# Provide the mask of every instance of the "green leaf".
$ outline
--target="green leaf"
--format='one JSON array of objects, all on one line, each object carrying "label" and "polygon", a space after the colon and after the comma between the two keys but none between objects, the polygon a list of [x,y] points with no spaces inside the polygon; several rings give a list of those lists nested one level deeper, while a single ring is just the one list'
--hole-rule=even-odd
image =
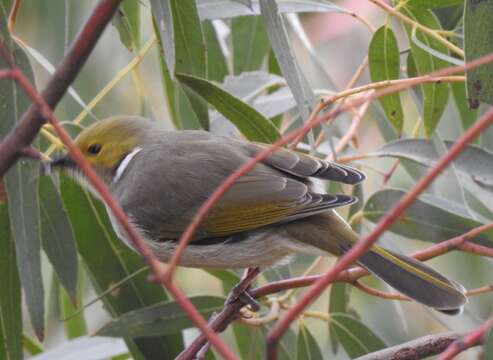
[{"label": "green leaf", "polygon": [[[216,19],[232,18],[240,16],[255,16],[260,14],[259,0],[252,0],[252,6],[248,7],[242,4],[231,1],[217,0],[197,0],[199,15],[202,20],[207,19],[213,20]],[[312,0],[277,0],[280,13],[292,13],[315,12],[340,12],[347,13],[347,10],[328,1]]]},{"label": "green leaf", "polygon": [[247,16],[232,18],[231,27],[233,54],[233,71],[236,76],[247,71],[259,70],[270,49],[270,45],[265,28],[261,18],[257,16],[253,17]]},{"label": "green leaf", "polygon": [[298,343],[297,360],[322,360],[323,358],[320,348],[317,343],[315,339],[308,329],[308,328],[304,326],[300,326],[298,337]]},{"label": "green leaf", "polygon": [[[175,301],[167,301],[126,313],[108,323],[104,327],[97,331],[97,335],[103,336],[122,337],[142,337],[174,334],[188,328],[194,327],[194,324],[187,314],[183,312],[180,305]],[[225,298],[210,296],[196,296],[189,299],[204,318],[210,317],[212,313],[220,311],[224,306]]]},{"label": "green leaf", "polygon": [[[493,208],[493,176],[493,153],[485,149],[469,144],[453,162],[456,171],[461,181],[461,184],[472,193],[477,195],[478,199],[482,200],[485,206],[492,210]],[[387,156],[410,160],[417,163],[430,167],[435,166],[440,157],[440,154],[435,147],[432,141],[421,139],[407,139],[392,142],[385,145],[380,149],[372,154],[372,156]],[[443,141],[447,150],[453,146],[454,142],[450,141]]]},{"label": "green leaf", "polygon": [[464,130],[468,129],[476,120],[478,116],[478,112],[477,109],[471,109],[469,106],[469,99],[467,98],[465,84],[460,82],[451,83],[451,88],[454,99],[456,106],[461,118],[463,129]]},{"label": "green leaf", "polygon": [[[85,263],[92,283],[99,294],[120,280],[142,268],[143,264],[142,260],[138,255],[127,248],[115,235],[103,205],[92,198],[68,177],[61,175],[61,194],[75,233],[80,255]],[[111,316],[115,317],[127,312],[167,300],[167,296],[160,287],[147,281],[145,273],[141,273],[123,284],[102,299]],[[173,358],[183,349],[183,342],[180,334],[158,337],[142,339],[125,339],[134,357],[150,359]]]},{"label": "green leaf", "polygon": [[222,50],[218,39],[218,35],[214,27],[210,21],[206,20],[202,24],[207,51],[207,78],[214,81],[221,82],[225,79],[224,78],[229,72],[225,57]]},{"label": "green leaf", "polygon": [[[173,20],[174,41],[175,51],[175,65],[174,72],[190,75],[203,78],[207,77],[206,51],[205,42],[195,0],[167,0],[170,1]],[[197,97],[195,93],[191,93],[184,89],[191,106],[197,117],[203,129],[209,130],[208,111],[207,104],[201,98]]]},{"label": "green leaf", "polygon": [[[400,56],[396,38],[392,30],[386,26],[381,26],[374,34],[369,47],[368,55],[370,74],[373,82],[388,80],[398,79],[400,71]],[[390,123],[394,126],[398,134],[402,132],[404,117],[399,93],[395,93],[379,98],[381,104]]]},{"label": "green leaf", "polygon": [[21,293],[19,276],[16,262],[15,245],[10,231],[9,216],[7,205],[6,203],[0,204],[0,284],[2,284],[2,291],[0,291],[0,359],[15,360],[22,359],[22,344],[21,346],[22,330]]},{"label": "green leaf", "polygon": [[[73,303],[64,289],[60,286],[59,291],[60,312],[63,319],[68,319],[64,321],[65,333],[67,339],[73,339],[87,334],[87,326],[83,311],[74,316],[72,315],[79,310]],[[85,280],[85,271],[80,271],[78,276],[77,297],[77,303],[82,304],[84,300]]]},{"label": "green leaf", "polygon": [[151,7],[154,18],[154,29],[162,48],[162,54],[164,58],[165,65],[169,72],[169,73],[174,74],[175,70],[175,40],[173,16],[171,6],[171,0],[150,0]]},{"label": "green leaf", "polygon": [[141,3],[137,0],[123,0],[120,9],[123,13],[125,17],[129,27],[132,40],[136,47],[140,46],[140,9]]},{"label": "green leaf", "polygon": [[240,130],[245,137],[251,141],[257,141],[267,143],[271,143],[278,139],[280,135],[277,129],[271,122],[250,106],[239,99],[231,95],[226,91],[209,81],[183,74],[176,75],[181,82],[189,87],[211,104]]},{"label": "green leaf", "polygon": [[42,353],[44,350],[41,344],[37,342],[34,338],[30,338],[30,337],[24,334],[22,336],[22,344],[24,351],[30,355],[36,355]]},{"label": "green leaf", "polygon": [[130,24],[128,19],[123,11],[120,7],[115,14],[112,19],[112,24],[117,30],[119,34],[120,40],[125,47],[130,51],[133,51],[135,44],[132,35]]},{"label": "green leaf", "polygon": [[[470,217],[468,210],[461,205],[436,196],[426,195],[422,195],[409,206],[406,211],[389,229],[393,232],[406,237],[419,240],[436,243],[461,235],[475,227],[480,226],[482,223]],[[374,193],[365,205],[364,212],[365,218],[375,223],[388,213],[389,210],[398,203],[401,198],[405,195],[406,191],[395,189],[387,189]],[[473,240],[486,246],[493,247],[493,231],[489,231],[481,234]]]},{"label": "green leaf", "polygon": [[440,8],[452,6],[457,5],[462,5],[464,2],[464,0],[410,0],[406,3],[410,6],[411,6],[430,9],[435,8]]},{"label": "green leaf", "polygon": [[[464,19],[464,42],[466,63],[493,52],[493,23],[491,19],[493,15],[493,0],[484,0],[482,1],[466,1]],[[477,108],[480,101],[493,104],[493,64],[489,63],[467,71],[467,84],[469,103],[472,108]]]},{"label": "green leaf", "polygon": [[60,281],[67,291],[70,297],[74,300],[76,299],[77,285],[78,263],[77,252],[74,235],[60,196],[51,177],[47,176],[42,176],[39,180],[39,201],[41,220],[40,224],[41,228],[41,236],[43,247]]},{"label": "green leaf", "polygon": [[[21,159],[6,173],[5,182],[9,203],[9,209],[10,225],[16,248],[17,264],[20,269],[19,273],[32,326],[39,340],[44,337],[44,292],[41,273],[41,244],[39,226],[38,179],[39,163],[29,160]],[[11,129],[31,103],[31,99],[26,94],[13,80],[1,79],[0,84],[0,107],[2,111],[2,120],[0,124],[0,136],[4,136]],[[11,53],[16,64],[32,83],[33,75],[27,56],[21,49],[12,44],[13,49]],[[7,14],[4,7],[0,4],[1,20]],[[3,28],[0,37],[9,39],[8,33]],[[0,68],[6,68],[7,64],[0,58]]]},{"label": "green leaf", "polygon": [[[310,113],[315,102],[315,96],[302,71],[296,61],[287,33],[282,16],[280,15],[277,2],[268,0],[260,0],[261,15],[265,24],[270,43],[282,72],[296,101],[300,115],[305,122],[308,118]],[[308,136],[309,140],[312,144],[315,139],[311,130]]]},{"label": "green leaf", "polygon": [[[449,89],[448,84],[440,84],[433,83],[429,84],[424,84],[421,86],[423,93],[423,110],[422,114],[425,126],[426,134],[431,136],[439,122],[442,115],[447,104],[449,95]],[[450,65],[446,62],[436,57],[419,47],[413,40],[413,31],[411,27],[407,25],[405,27],[411,46],[412,55],[419,75],[425,75],[431,72],[435,72]],[[425,26],[431,29],[441,29],[440,25],[434,14],[429,10],[404,6],[400,11],[405,15]],[[448,50],[445,46],[429,36],[424,34],[416,29],[416,39],[428,47],[440,53],[448,55]]]},{"label": "green leaf", "polygon": [[374,332],[359,320],[347,314],[331,313],[330,316],[330,321],[333,325],[338,337],[339,341],[349,357],[354,358],[386,347],[386,345]]},{"label": "green leaf", "polygon": [[[205,43],[194,0],[184,0],[180,1],[174,0],[153,0],[151,3],[155,20],[155,31],[159,38],[163,51],[160,56],[165,60],[161,62],[161,70],[164,78],[165,90],[175,126],[179,129],[209,129],[207,104],[203,100],[174,81],[175,71],[202,77],[206,77],[207,68]],[[168,27],[171,20],[174,27]]]},{"label": "green leaf", "polygon": [[[342,282],[338,283],[334,283],[330,289],[329,302],[329,313],[346,313],[349,301],[349,296],[351,288],[349,284]],[[337,338],[337,333],[332,322],[329,322],[329,330],[330,340],[332,347],[333,353],[335,354],[338,348],[339,342]]]},{"label": "green leaf", "polygon": [[[180,83],[174,82],[168,69],[166,61],[166,58],[163,53],[162,47],[159,56],[159,61],[161,73],[163,79],[164,91],[173,124],[176,129],[202,129],[201,123],[198,118],[191,105],[190,101],[184,91]],[[154,27],[156,36],[161,40],[161,37],[156,25]]]}]

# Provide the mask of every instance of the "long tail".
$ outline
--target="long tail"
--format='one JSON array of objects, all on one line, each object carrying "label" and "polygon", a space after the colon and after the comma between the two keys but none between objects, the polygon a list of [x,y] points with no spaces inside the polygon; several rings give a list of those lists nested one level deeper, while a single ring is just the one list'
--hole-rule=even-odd
[{"label": "long tail", "polygon": [[[467,301],[464,288],[459,284],[448,279],[431,268],[416,260],[403,255],[392,252],[374,245],[370,250],[358,260],[359,264],[367,269],[397,290],[418,302],[447,314],[453,315],[461,312],[463,306]],[[352,230],[335,212],[329,212],[318,218],[306,219],[318,230],[305,232],[303,237],[304,241],[332,253],[338,254],[348,251],[355,242],[359,240],[359,235]],[[322,228],[324,231],[323,242],[320,238]],[[319,236],[311,236],[317,231]],[[327,220],[330,224],[327,229]]]}]

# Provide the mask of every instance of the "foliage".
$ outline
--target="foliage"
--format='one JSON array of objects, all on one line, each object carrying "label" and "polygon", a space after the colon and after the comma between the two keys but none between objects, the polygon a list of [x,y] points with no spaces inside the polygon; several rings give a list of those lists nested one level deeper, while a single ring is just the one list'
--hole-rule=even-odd
[{"label": "foliage", "polygon": [[[363,98],[393,84],[407,84],[415,78],[491,53],[493,1],[394,1],[392,8],[346,10],[345,3],[314,0],[257,0],[245,1],[203,0],[124,0],[86,68],[57,109],[57,116],[72,135],[98,119],[122,113],[146,116],[176,130],[202,129],[226,136],[241,136],[252,141],[271,143],[303,125],[322,99],[337,100],[336,107],[351,98],[362,100],[358,106],[309,132],[298,145],[298,150],[360,167],[368,176],[367,184],[354,189],[361,202],[344,214],[359,233],[366,234],[475,122],[493,101],[491,64],[450,76],[438,76],[419,82],[417,87],[387,94],[370,103]],[[96,351],[105,357],[130,356],[136,359],[172,359],[182,351],[194,324],[167,293],[148,280],[149,273],[140,257],[120,242],[112,229],[103,204],[66,177],[40,175],[39,163],[23,158],[7,173],[2,183],[0,214],[0,359],[16,360],[38,352],[36,359],[75,358],[90,359]],[[337,283],[294,324],[281,342],[280,357],[288,359],[354,358],[405,341],[417,334],[431,333],[440,324],[455,331],[466,331],[488,315],[492,307],[482,296],[470,301],[459,320],[427,312],[421,307],[364,295],[347,283]],[[404,251],[445,241],[493,221],[493,135],[487,130],[455,160],[452,166],[407,210],[382,239],[388,248]],[[0,39],[24,74],[41,85],[83,20],[79,13],[92,10],[84,1],[46,6],[50,1],[26,2],[11,19],[13,34],[7,27],[11,1],[1,0],[0,5]],[[182,270],[177,280],[199,312],[206,318],[223,308],[224,299],[240,275],[227,270]],[[264,337],[277,317],[270,313],[288,310],[299,293],[291,289],[283,296],[264,299],[261,311],[248,325],[236,324],[226,340],[242,358],[257,358],[265,353]],[[492,263],[481,259],[493,245],[493,229],[478,235],[472,242],[487,249],[474,256],[462,252],[435,260],[436,266],[472,289],[491,282]],[[9,132],[32,101],[12,79],[1,78],[0,83],[1,137]],[[302,274],[316,259],[301,254],[287,266],[266,270],[262,276],[269,282]],[[45,126],[34,146],[49,157],[61,149],[51,127]],[[66,339],[57,338],[51,322],[63,316]],[[100,294],[104,310],[94,314],[93,307],[84,305]],[[32,337],[60,344],[46,351]],[[364,283],[377,288],[382,284],[372,278]],[[376,21],[369,11],[385,15]],[[207,359],[216,358],[215,352],[208,351]],[[369,28],[361,31],[358,20]],[[484,349],[490,349],[492,341],[488,339]],[[0,58],[1,69],[9,65]],[[341,78],[354,78],[346,85]],[[44,27],[38,35],[32,29]]]}]

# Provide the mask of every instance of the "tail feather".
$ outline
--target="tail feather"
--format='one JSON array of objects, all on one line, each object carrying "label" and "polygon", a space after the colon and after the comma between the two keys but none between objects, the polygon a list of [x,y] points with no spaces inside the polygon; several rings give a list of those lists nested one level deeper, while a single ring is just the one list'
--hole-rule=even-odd
[{"label": "tail feather", "polygon": [[374,246],[371,250],[359,259],[359,263],[394,288],[402,293],[423,304],[445,313],[453,315],[460,313],[463,305],[468,301],[464,294],[464,288],[459,284],[449,280],[431,268],[416,260],[403,255],[394,253],[379,247]]}]

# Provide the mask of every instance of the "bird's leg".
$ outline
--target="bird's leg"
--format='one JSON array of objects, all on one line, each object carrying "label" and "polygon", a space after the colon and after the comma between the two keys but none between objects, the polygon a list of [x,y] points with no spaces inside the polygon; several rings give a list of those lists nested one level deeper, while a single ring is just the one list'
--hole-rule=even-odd
[{"label": "bird's leg", "polygon": [[232,290],[228,296],[225,302],[226,305],[232,303],[238,299],[242,300],[245,304],[250,305],[252,311],[256,312],[260,309],[260,305],[248,292],[252,282],[256,276],[260,273],[260,267],[254,267],[246,269],[243,275],[241,280]]}]

